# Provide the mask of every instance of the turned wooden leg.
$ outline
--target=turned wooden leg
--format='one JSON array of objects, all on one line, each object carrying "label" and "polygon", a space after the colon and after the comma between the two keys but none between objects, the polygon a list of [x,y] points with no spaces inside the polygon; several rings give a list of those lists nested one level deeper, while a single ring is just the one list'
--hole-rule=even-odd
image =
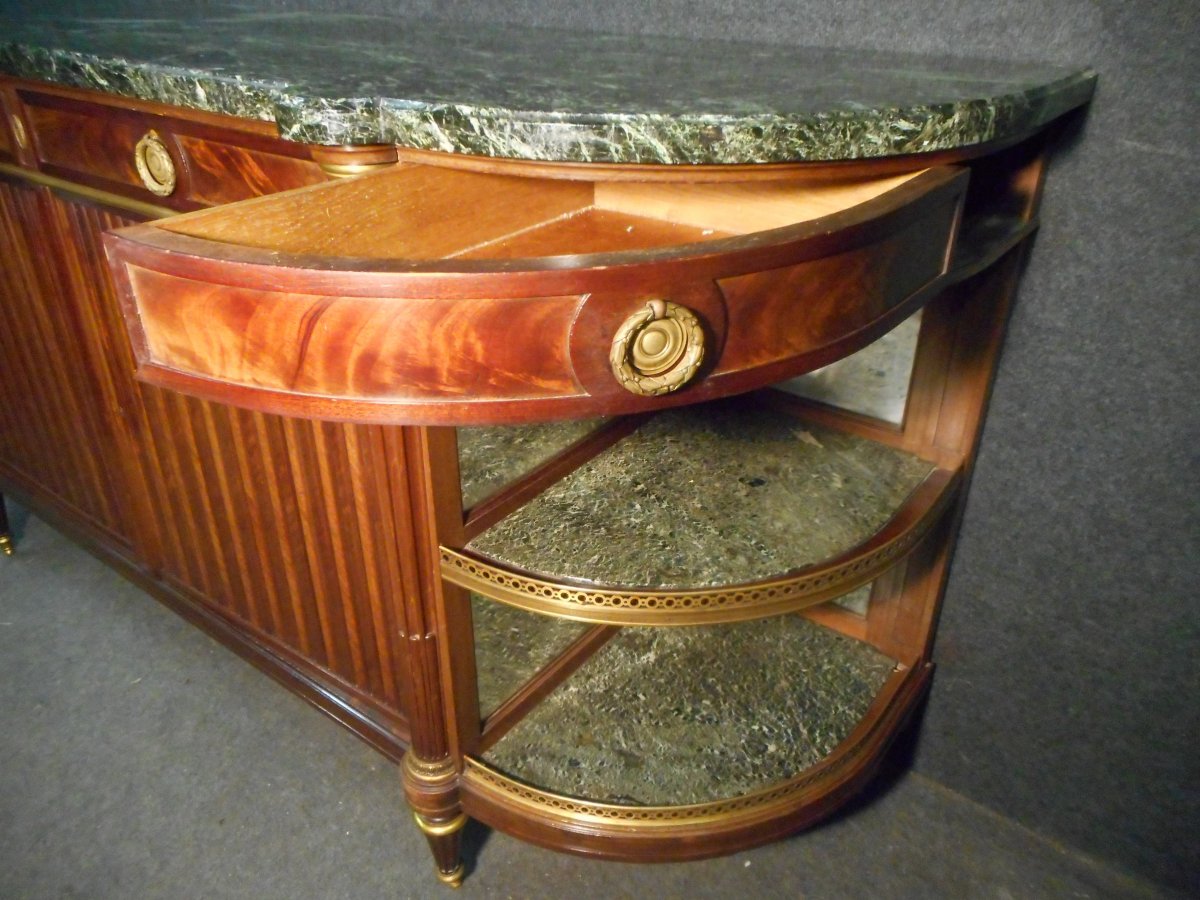
[{"label": "turned wooden leg", "polygon": [[439,880],[452,887],[460,887],[464,874],[464,865],[461,858],[461,831],[468,820],[459,803],[456,770],[452,759],[448,757],[432,761],[422,760],[410,751],[403,759],[403,780],[406,797],[413,809],[415,822],[426,837],[433,855]]},{"label": "turned wooden leg", "polygon": [[3,496],[0,494],[0,553],[6,556],[11,556],[15,553],[15,548],[7,515]]}]

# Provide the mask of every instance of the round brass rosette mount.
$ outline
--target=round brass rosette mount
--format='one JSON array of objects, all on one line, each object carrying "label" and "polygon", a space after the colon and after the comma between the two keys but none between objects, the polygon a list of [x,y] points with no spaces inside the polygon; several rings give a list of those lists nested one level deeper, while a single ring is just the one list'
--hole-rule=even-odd
[{"label": "round brass rosette mount", "polygon": [[643,396],[657,396],[672,392],[687,384],[695,375],[704,359],[704,334],[698,318],[688,308],[660,299],[648,301],[646,308],[626,319],[617,331],[611,345],[610,362],[614,376],[627,391]]},{"label": "round brass rosette mount", "polygon": [[164,197],[172,194],[175,190],[177,179],[175,164],[166,147],[156,132],[150,130],[138,142],[135,148],[135,165],[144,186],[155,195]]}]

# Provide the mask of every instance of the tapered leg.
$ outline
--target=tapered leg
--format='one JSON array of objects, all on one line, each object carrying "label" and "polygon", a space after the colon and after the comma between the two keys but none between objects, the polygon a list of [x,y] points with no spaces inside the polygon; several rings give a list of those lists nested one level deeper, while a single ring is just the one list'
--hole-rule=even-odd
[{"label": "tapered leg", "polygon": [[7,515],[4,500],[2,495],[0,495],[0,553],[6,556],[11,556],[15,553],[15,548]]},{"label": "tapered leg", "polygon": [[434,761],[422,760],[410,751],[403,760],[403,779],[406,796],[413,809],[415,822],[426,837],[433,855],[439,880],[453,887],[460,887],[464,874],[464,865],[461,859],[461,831],[468,820],[459,803],[456,772],[453,762],[449,757]]},{"label": "tapered leg", "polygon": [[466,823],[459,788],[459,763],[477,742],[480,721],[475,684],[469,594],[442,582],[440,567],[440,543],[462,546],[462,508],[455,429],[406,426],[382,432],[392,471],[405,477],[393,479],[396,534],[410,539],[397,542],[402,570],[410,573],[413,588],[396,591],[398,619],[403,638],[397,660],[403,686],[402,703],[409,721],[411,742],[402,764],[403,785],[417,824],[426,837],[433,855],[439,880],[457,888],[466,871],[461,858],[461,832]]}]

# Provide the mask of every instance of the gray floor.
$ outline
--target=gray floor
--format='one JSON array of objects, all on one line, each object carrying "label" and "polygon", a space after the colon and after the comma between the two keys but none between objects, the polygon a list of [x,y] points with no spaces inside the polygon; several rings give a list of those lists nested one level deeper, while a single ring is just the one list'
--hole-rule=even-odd
[{"label": "gray floor", "polygon": [[700,863],[638,866],[584,860],[540,850],[477,827],[468,832],[472,870],[461,892],[453,896],[435,882],[427,852],[402,803],[395,768],[349,734],[113,573],[38,520],[18,515],[19,554],[0,563],[0,898],[277,898],[560,897],[917,898],[1156,897],[1169,895],[1029,832],[916,774],[897,775],[871,799],[823,827],[770,847]]}]

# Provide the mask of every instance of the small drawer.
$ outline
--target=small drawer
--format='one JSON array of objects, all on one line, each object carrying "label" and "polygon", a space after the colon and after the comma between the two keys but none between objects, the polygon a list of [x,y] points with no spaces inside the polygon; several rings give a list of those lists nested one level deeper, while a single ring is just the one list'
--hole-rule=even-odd
[{"label": "small drawer", "polygon": [[814,185],[785,181],[673,183],[560,180],[471,172],[429,165],[401,165],[385,172],[139,226],[109,236],[109,250],[143,378],[199,395],[279,412],[378,422],[498,423],[636,412],[740,393],[825,364],[864,345],[917,307],[946,271],[955,238],[967,175],[946,167],[863,182]]},{"label": "small drawer", "polygon": [[27,126],[34,164],[46,173],[101,189],[183,211],[232,202],[327,181],[319,166],[308,158],[308,148],[249,131],[242,131],[188,118],[181,118],[29,89],[16,90]]},{"label": "small drawer", "polygon": [[215,206],[328,181],[328,177],[315,162],[248,146],[244,135],[238,140],[220,140],[179,133],[174,137],[188,170],[188,195],[190,200],[205,206]]},{"label": "small drawer", "polygon": [[[143,197],[181,195],[178,173],[181,166],[178,148],[173,147],[169,132],[154,129],[143,117],[133,113],[53,95],[44,95],[29,91],[19,91],[37,162],[40,169],[54,175],[81,181],[100,187],[138,188]],[[157,137],[157,148],[149,149],[150,143],[143,144],[141,151],[147,170],[162,193],[151,192],[144,184],[137,161],[139,142],[152,134]]]}]

